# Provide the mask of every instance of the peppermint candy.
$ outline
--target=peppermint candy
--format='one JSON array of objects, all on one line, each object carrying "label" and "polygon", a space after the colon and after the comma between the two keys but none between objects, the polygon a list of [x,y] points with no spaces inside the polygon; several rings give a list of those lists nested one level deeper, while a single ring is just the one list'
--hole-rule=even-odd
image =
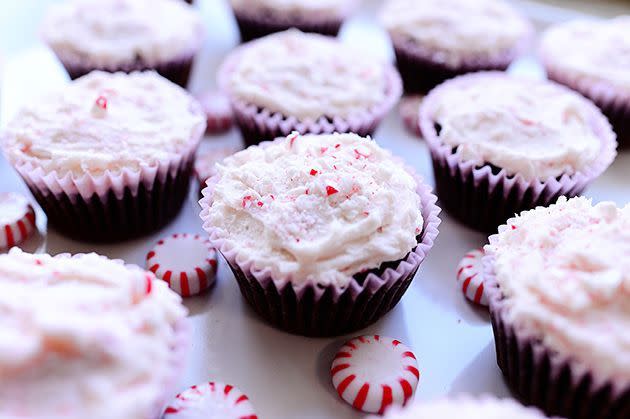
[{"label": "peppermint candy", "polygon": [[35,217],[35,213],[27,198],[20,194],[14,193],[0,193],[0,249],[6,250],[23,242],[32,235],[36,228]]},{"label": "peppermint candy", "polygon": [[458,264],[457,273],[457,282],[463,293],[470,301],[483,306],[488,306],[488,298],[484,289],[484,284],[482,260],[484,253],[482,249],[476,249],[467,253]]},{"label": "peppermint candy", "polygon": [[217,382],[211,382],[193,386],[177,395],[173,402],[165,409],[163,419],[257,419],[257,416],[252,405],[247,396],[233,386]]}]

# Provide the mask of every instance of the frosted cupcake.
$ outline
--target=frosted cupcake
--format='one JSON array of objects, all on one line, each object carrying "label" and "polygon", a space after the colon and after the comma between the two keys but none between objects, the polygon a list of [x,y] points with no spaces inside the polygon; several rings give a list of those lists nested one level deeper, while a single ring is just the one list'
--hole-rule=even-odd
[{"label": "frosted cupcake", "polygon": [[187,194],[196,149],[205,129],[205,117],[198,103],[182,89],[153,72],[125,74],[93,72],[44,97],[29,103],[10,122],[2,135],[2,147],[8,159],[22,177],[47,215],[50,226],[74,238],[91,241],[119,241],[153,232],[168,223],[178,212]]},{"label": "frosted cupcake", "polygon": [[131,72],[135,71],[154,70],[173,82],[182,86],[187,84],[194,57],[201,48],[204,36],[204,32],[200,17],[195,9],[180,0],[67,0],[62,3],[52,6],[43,22],[42,35],[45,41],[55,53],[73,80],[94,70]]},{"label": "frosted cupcake", "polygon": [[554,202],[562,195],[570,197],[578,195],[611,164],[616,154],[615,136],[607,120],[593,104],[579,95],[555,83],[529,80],[514,77],[501,72],[488,72],[462,76],[446,82],[432,91],[423,102],[420,112],[420,122],[422,133],[431,151],[437,193],[443,206],[449,213],[468,226],[484,232],[492,232],[514,214],[540,205],[544,206]]},{"label": "frosted cupcake", "polygon": [[32,255],[15,248],[8,254],[0,255],[0,305],[2,309],[2,342],[0,348],[0,418],[21,418],[108,419],[113,418],[146,419],[159,417],[174,388],[182,369],[187,346],[188,328],[185,323],[186,311],[177,295],[168,289],[166,282],[156,280],[152,273],[94,254],[49,256],[44,254]]},{"label": "frosted cupcake", "polygon": [[588,199],[581,197],[568,200],[563,197],[555,205],[524,212],[499,228],[499,233],[490,237],[483,262],[499,366],[513,392],[526,403],[537,405],[548,413],[574,418],[617,419],[627,418],[630,411],[630,298],[630,204],[620,210],[611,201],[593,205]]},{"label": "frosted cupcake", "polygon": [[219,85],[229,95],[237,122],[247,145],[253,145],[261,141],[287,135],[294,131],[316,134],[338,132],[353,132],[364,136],[372,133],[389,110],[395,105],[401,94],[400,76],[390,64],[362,54],[334,39],[316,34],[305,34],[295,29],[262,38],[242,46],[229,55],[219,70]]},{"label": "frosted cupcake", "polygon": [[351,134],[313,135],[302,136],[295,134],[248,148],[216,165],[218,174],[208,180],[208,186],[203,192],[201,217],[212,244],[223,254],[233,271],[245,298],[258,313],[273,325],[293,333],[322,336],[345,334],[360,329],[376,321],[398,303],[432,245],[437,233],[439,207],[434,204],[436,199],[425,184],[398,160],[370,139]]},{"label": "frosted cupcake", "polygon": [[[383,418],[388,419],[459,419],[463,418],[472,419],[545,419],[546,415],[535,409],[525,407],[510,399],[499,399],[489,396],[475,398],[468,396],[458,396],[450,399],[444,399],[428,402],[417,402],[405,408],[395,407],[387,410]],[[375,419],[378,417],[373,415],[370,419]]]},{"label": "frosted cupcake", "polygon": [[630,70],[630,15],[604,21],[574,21],[556,25],[547,31],[543,36],[540,49],[540,55],[548,74],[549,78],[565,85],[579,92],[593,101],[609,119],[618,137],[621,148],[630,145]]},{"label": "frosted cupcake", "polygon": [[386,0],[381,13],[381,21],[391,37],[397,61],[397,65],[402,77],[405,93],[425,93],[445,80],[466,73],[487,70],[505,70],[509,65],[522,51],[533,31],[530,23],[511,6],[502,0]]}]

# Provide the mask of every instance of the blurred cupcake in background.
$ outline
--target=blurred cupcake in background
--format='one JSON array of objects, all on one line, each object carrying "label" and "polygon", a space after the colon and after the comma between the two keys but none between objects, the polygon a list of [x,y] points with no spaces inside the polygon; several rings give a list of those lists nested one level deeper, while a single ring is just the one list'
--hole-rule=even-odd
[{"label": "blurred cupcake in background", "polygon": [[2,133],[1,144],[7,158],[24,180],[48,217],[49,225],[70,237],[91,242],[119,241],[147,234],[164,226],[176,216],[187,194],[196,150],[205,130],[205,116],[198,102],[181,88],[153,72],[111,73],[96,71],[74,81],[52,93],[31,102],[18,112]]},{"label": "blurred cupcake in background", "polygon": [[232,52],[222,64],[218,74],[218,85],[229,97],[233,108],[235,120],[243,135],[246,144],[250,145],[287,135],[294,131],[314,134],[338,132],[353,132],[364,136],[372,134],[382,119],[397,102],[402,91],[400,78],[395,68],[389,63],[351,48],[336,39],[316,34],[307,34],[294,29],[271,35],[243,45]]},{"label": "blurred cupcake in background", "polygon": [[196,10],[181,0],[68,0],[50,8],[42,26],[43,39],[55,53],[73,80],[94,70],[100,70],[108,72],[154,70],[173,82],[185,87],[188,81],[194,58],[202,46],[204,35],[201,19]]},{"label": "blurred cupcake in background", "polygon": [[425,93],[445,80],[465,73],[486,70],[505,70],[516,57],[522,52],[533,32],[531,24],[510,5],[502,0],[386,0],[381,11],[380,18],[392,41],[399,70],[403,79],[405,93]]},{"label": "blurred cupcake in background", "polygon": [[336,37],[342,24],[357,7],[361,0],[229,0],[235,16],[241,36],[241,40],[245,42],[271,34],[292,28],[296,28],[304,32],[312,32]]},{"label": "blurred cupcake in background", "polygon": [[540,56],[546,69],[549,78],[573,89],[590,99],[598,106],[608,118],[617,134],[621,149],[630,147],[630,16],[622,16],[610,20],[598,21],[573,21],[556,25],[549,29],[543,36],[540,48]]}]

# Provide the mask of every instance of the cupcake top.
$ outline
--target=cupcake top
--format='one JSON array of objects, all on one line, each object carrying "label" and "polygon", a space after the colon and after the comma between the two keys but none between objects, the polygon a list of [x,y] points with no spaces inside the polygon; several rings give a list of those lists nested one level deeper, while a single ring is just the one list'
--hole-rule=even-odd
[{"label": "cupcake top", "polygon": [[462,418],[473,419],[541,419],[547,417],[536,409],[526,407],[510,399],[498,399],[488,396],[476,398],[460,396],[452,399],[444,399],[428,402],[416,402],[405,408],[395,407],[389,408],[384,416],[385,419],[458,419]]},{"label": "cupcake top", "polygon": [[603,82],[630,95],[630,28],[630,16],[622,16],[610,20],[596,21],[572,21],[554,26],[545,33],[542,40],[541,49],[543,60],[560,70],[579,77],[588,79],[594,82]]},{"label": "cupcake top", "polygon": [[96,175],[106,171],[116,172],[124,169],[137,170],[142,167],[153,166],[189,149],[198,142],[205,128],[205,118],[197,102],[182,89],[153,72],[125,74],[117,73],[92,72],[88,75],[74,81],[55,92],[30,103],[23,108],[8,125],[3,135],[3,147],[7,156],[12,163],[30,163],[48,172],[55,171],[61,175],[68,173],[78,175],[86,173]]},{"label": "cupcake top", "polygon": [[232,97],[287,116],[293,116],[301,120],[316,120],[321,117],[347,117],[363,113],[385,100],[388,86],[387,73],[388,64],[360,53],[333,38],[317,34],[306,34],[294,29],[264,37],[237,49],[235,60],[225,79],[220,81]]},{"label": "cupcake top", "polygon": [[486,253],[494,257],[494,269],[501,292],[505,295],[506,314],[511,322],[528,330],[549,348],[573,359],[594,373],[596,379],[618,378],[621,383],[630,383],[630,337],[627,332],[630,328],[630,204],[620,210],[611,201],[592,205],[591,201],[583,197],[567,200],[563,197],[554,205],[525,212],[507,222],[507,227],[501,227],[499,234],[490,237],[490,244],[485,247]]},{"label": "cupcake top", "polygon": [[505,170],[508,175],[520,175],[527,180],[544,180],[566,174],[571,175],[591,166],[600,154],[602,140],[597,128],[605,119],[593,105],[581,96],[552,82],[541,82],[518,78],[497,72],[489,72],[462,76],[444,84],[432,92],[423,104],[423,111],[433,124],[430,130],[435,129],[439,142],[450,146],[461,160],[474,162],[478,167],[489,163]]},{"label": "cupcake top", "polygon": [[193,54],[200,48],[203,37],[203,27],[199,15],[191,6],[180,0],[67,0],[51,7],[43,23],[42,34],[45,41],[59,55],[64,59],[95,66],[114,67],[139,61],[152,65],[185,57]]},{"label": "cupcake top", "polygon": [[408,40],[419,47],[434,53],[434,59],[454,67],[461,65],[468,57],[493,57],[512,51],[525,39],[529,36],[532,30],[530,23],[511,6],[502,0],[387,0],[381,12],[381,21],[392,37]]},{"label": "cupcake top", "polygon": [[155,279],[154,275],[139,268],[93,254],[56,256],[27,254],[14,247],[9,254],[0,255],[0,305],[2,313],[0,348],[0,417],[95,419],[120,418],[145,419],[153,412],[174,372],[173,348],[179,340],[176,330],[187,314],[178,295],[169,290],[166,283]]},{"label": "cupcake top", "polygon": [[230,3],[235,10],[251,13],[268,13],[277,14],[299,18],[314,19],[337,19],[342,18],[349,14],[357,5],[360,0],[230,0]]},{"label": "cupcake top", "polygon": [[258,269],[270,269],[274,278],[286,278],[297,285],[310,281],[324,285],[335,284],[341,287],[347,286],[354,274],[377,267],[383,262],[401,260],[417,245],[416,236],[421,233],[423,225],[416,179],[389,152],[382,149],[372,140],[352,134],[314,135],[300,136],[295,133],[290,136],[244,150],[218,164],[211,204],[203,218],[213,229],[211,240],[224,242],[226,247],[235,248]]}]

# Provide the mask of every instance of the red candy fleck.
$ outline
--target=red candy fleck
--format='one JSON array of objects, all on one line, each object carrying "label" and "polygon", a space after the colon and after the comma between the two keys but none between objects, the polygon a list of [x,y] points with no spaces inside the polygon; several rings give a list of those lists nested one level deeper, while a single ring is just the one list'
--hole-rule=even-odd
[{"label": "red candy fleck", "polygon": [[511,228],[512,230],[516,230],[518,228],[516,226],[512,225]]},{"label": "red candy fleck", "polygon": [[258,200],[257,204],[260,208],[261,207],[264,205],[263,202],[259,201]]},{"label": "red candy fleck", "polygon": [[310,174],[310,175],[314,176],[318,174],[318,171],[314,169],[311,169]]},{"label": "red candy fleck", "polygon": [[368,156],[370,155],[362,153],[359,151],[360,150],[354,149],[355,159],[366,158],[370,157]]},{"label": "red candy fleck", "polygon": [[363,215],[368,216],[369,216],[370,213],[368,211],[364,211],[363,214]]},{"label": "red candy fleck", "polygon": [[342,145],[340,144],[336,144],[334,147],[337,149]]},{"label": "red candy fleck", "polygon": [[321,147],[320,149],[322,154],[324,154],[328,149],[328,147]]},{"label": "red candy fleck", "polygon": [[101,96],[98,97],[95,102],[98,107],[106,111],[108,102],[107,103],[107,98],[101,95]]},{"label": "red candy fleck", "polygon": [[297,132],[292,134],[287,138],[289,138],[290,146],[291,147],[292,147],[295,141],[299,136],[299,135]]},{"label": "red candy fleck", "polygon": [[242,207],[245,208],[252,199],[253,201],[253,197],[249,195],[244,197],[243,196],[242,203]]},{"label": "red candy fleck", "polygon": [[332,186],[328,185],[327,187],[326,185],[326,191],[328,196],[338,193],[338,190]]},{"label": "red candy fleck", "polygon": [[275,200],[275,198],[273,194],[270,195],[270,196],[272,200]]},{"label": "red candy fleck", "polygon": [[306,195],[309,195],[310,191],[309,189],[306,189],[305,192]]}]

